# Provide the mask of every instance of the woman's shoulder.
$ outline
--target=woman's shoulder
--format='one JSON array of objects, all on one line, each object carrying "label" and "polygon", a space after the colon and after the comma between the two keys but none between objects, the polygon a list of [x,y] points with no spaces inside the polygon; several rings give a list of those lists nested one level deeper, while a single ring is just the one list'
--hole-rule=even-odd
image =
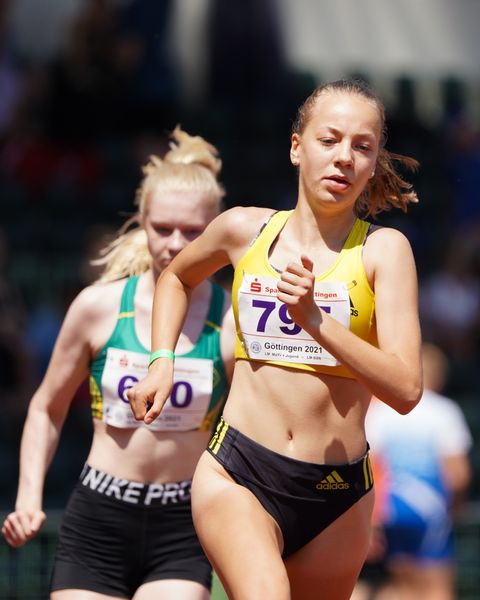
[{"label": "woman's shoulder", "polygon": [[397,229],[390,227],[376,225],[372,225],[369,230],[365,244],[365,248],[367,252],[377,253],[378,252],[399,252],[410,251],[411,247],[407,236]]},{"label": "woman's shoulder", "polygon": [[70,310],[80,313],[85,317],[93,319],[101,317],[114,311],[118,311],[122,294],[127,280],[125,279],[120,279],[109,282],[96,282],[84,288],[77,296],[72,303]]},{"label": "woman's shoulder", "polygon": [[249,243],[258,232],[262,225],[275,211],[270,208],[248,206],[250,207],[238,206],[227,210],[218,217],[220,225],[223,231],[231,242],[243,245]]},{"label": "woman's shoulder", "polygon": [[405,277],[407,268],[411,274],[415,272],[415,261],[410,243],[406,235],[395,228],[379,226],[374,226],[370,230],[364,245],[363,254],[363,261],[368,280],[373,284],[378,274],[387,272],[391,274],[396,273],[398,277]]},{"label": "woman's shoulder", "polygon": [[98,338],[107,339],[108,333],[112,328],[119,312],[121,295],[126,279],[118,281],[87,286],[76,296],[70,305],[62,325],[61,339],[68,340],[68,345],[86,343],[97,351],[102,345],[97,342]]}]

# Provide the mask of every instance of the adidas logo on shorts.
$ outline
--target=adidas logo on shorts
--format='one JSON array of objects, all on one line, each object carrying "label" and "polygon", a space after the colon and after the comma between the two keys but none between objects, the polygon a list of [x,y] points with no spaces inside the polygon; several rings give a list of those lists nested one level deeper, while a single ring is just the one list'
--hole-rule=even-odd
[{"label": "adidas logo on shorts", "polygon": [[328,476],[316,484],[316,490],[345,490],[350,488],[349,484],[343,480],[336,470],[333,470]]}]

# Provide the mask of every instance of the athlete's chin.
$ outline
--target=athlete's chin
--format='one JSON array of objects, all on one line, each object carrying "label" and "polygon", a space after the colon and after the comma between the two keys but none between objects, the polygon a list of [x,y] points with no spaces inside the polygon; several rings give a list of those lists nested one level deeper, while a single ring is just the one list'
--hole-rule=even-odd
[{"label": "athlete's chin", "polygon": [[354,193],[354,190],[352,186],[349,186],[342,189],[335,188],[331,186],[327,186],[319,192],[326,198],[333,199],[337,201],[344,201],[350,199]]},{"label": "athlete's chin", "polygon": [[337,206],[350,204],[351,196],[350,194],[338,193],[326,192],[318,194],[317,198],[320,205],[329,206]]},{"label": "athlete's chin", "polygon": [[162,272],[171,264],[172,260],[173,259],[161,259],[157,261],[155,261],[155,266],[157,270],[161,273]]}]

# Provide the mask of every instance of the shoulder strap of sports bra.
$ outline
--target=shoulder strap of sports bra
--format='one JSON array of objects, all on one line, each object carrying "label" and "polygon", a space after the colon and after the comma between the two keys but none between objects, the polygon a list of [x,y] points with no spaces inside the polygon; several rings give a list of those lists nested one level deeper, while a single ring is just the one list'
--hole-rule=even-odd
[{"label": "shoulder strap of sports bra", "polygon": [[344,246],[344,250],[349,250],[358,246],[362,247],[369,229],[370,225],[368,222],[357,218],[348,236]]},{"label": "shoulder strap of sports bra", "polygon": [[225,297],[225,293],[221,286],[212,281],[212,289],[209,309],[205,323],[205,327],[209,327],[218,330],[220,329],[222,320]]},{"label": "shoulder strap of sports bra", "polygon": [[272,236],[275,237],[279,231],[284,225],[292,211],[275,211],[268,216],[262,224],[258,232],[249,245],[249,249],[261,238],[266,237],[268,241]]},{"label": "shoulder strap of sports bra", "polygon": [[134,316],[134,300],[136,289],[138,282],[138,276],[133,276],[128,278],[125,284],[122,294],[120,306],[120,310],[118,318],[128,318]]}]

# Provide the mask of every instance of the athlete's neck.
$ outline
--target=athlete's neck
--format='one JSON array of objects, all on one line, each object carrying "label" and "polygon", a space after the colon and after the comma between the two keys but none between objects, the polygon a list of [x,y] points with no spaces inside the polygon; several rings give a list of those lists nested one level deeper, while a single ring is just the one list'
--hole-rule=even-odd
[{"label": "athlete's neck", "polygon": [[297,205],[289,220],[290,234],[302,241],[305,247],[318,248],[325,246],[334,251],[340,251],[344,244],[357,218],[353,211],[323,212],[314,213],[309,205]]}]

